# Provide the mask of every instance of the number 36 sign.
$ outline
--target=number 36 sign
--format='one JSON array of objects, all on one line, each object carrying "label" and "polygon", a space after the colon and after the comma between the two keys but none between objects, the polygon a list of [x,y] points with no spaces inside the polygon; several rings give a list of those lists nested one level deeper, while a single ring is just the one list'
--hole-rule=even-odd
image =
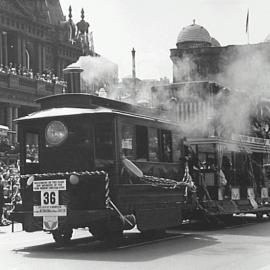
[{"label": "number 36 sign", "polygon": [[41,205],[44,206],[59,205],[59,194],[58,190],[54,190],[56,191],[41,191]]},{"label": "number 36 sign", "polygon": [[59,191],[64,190],[66,190],[66,180],[64,179],[59,179],[55,180],[48,180],[34,181],[33,184],[33,191],[36,192],[40,192],[40,205],[34,205],[33,208],[33,215],[36,216],[50,217],[55,216],[66,216],[67,214],[67,210],[66,205],[59,205]]}]

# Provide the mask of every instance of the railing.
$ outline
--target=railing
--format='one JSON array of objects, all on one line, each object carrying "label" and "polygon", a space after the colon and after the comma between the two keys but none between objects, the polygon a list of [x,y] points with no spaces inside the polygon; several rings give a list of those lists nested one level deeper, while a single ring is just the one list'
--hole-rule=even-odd
[{"label": "railing", "polygon": [[43,96],[50,95],[58,93],[62,93],[63,86],[61,85],[40,80],[30,78],[18,75],[9,74],[0,72],[0,88],[7,88],[28,93],[36,94],[38,96]]}]

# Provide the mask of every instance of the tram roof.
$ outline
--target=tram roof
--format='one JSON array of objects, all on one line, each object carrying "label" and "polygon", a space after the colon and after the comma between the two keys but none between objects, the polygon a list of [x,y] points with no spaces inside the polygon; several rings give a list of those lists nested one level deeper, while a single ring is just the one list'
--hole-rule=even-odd
[{"label": "tram roof", "polygon": [[66,107],[62,107],[60,108],[53,108],[39,111],[35,112],[23,117],[16,119],[16,121],[35,120],[43,119],[48,118],[54,117],[82,115],[99,114],[115,114],[124,116],[137,117],[141,119],[143,119],[160,122],[167,124],[178,126],[176,123],[164,120],[165,119],[156,118],[149,116],[142,115],[138,114],[123,112],[111,109],[101,107],[93,108],[95,109],[79,108]]},{"label": "tram roof", "polygon": [[70,94],[61,94],[50,96],[36,100],[41,104],[41,110],[30,114],[15,120],[18,121],[22,121],[27,120],[47,118],[60,116],[85,115],[90,114],[111,113],[115,114],[128,116],[157,121],[173,125],[178,125],[178,124],[166,118],[164,111],[154,109],[141,106],[138,106],[123,102],[105,98],[94,96],[90,94],[84,93],[74,93]]}]

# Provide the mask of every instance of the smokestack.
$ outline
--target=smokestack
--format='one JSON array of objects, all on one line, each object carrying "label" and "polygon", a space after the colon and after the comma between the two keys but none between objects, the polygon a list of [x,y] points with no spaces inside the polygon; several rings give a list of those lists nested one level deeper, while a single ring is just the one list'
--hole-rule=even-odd
[{"label": "smokestack", "polygon": [[135,82],[136,78],[136,74],[135,61],[135,54],[136,52],[134,48],[132,50],[132,77]]},{"label": "smokestack", "polygon": [[80,74],[83,70],[81,67],[73,63],[74,64],[72,64],[68,66],[63,70],[64,74],[64,78],[67,82],[67,88],[66,92],[69,93],[80,93],[81,91],[80,78]]}]

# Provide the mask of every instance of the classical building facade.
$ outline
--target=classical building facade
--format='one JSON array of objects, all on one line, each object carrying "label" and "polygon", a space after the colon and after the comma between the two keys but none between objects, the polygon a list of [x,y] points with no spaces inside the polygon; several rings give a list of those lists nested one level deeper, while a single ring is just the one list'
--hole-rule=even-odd
[{"label": "classical building facade", "polygon": [[84,12],[82,9],[81,21],[75,24],[72,19],[72,11],[70,7],[69,11],[68,20],[65,19],[59,0],[0,0],[0,124],[8,126],[13,133],[10,133],[10,142],[15,144],[17,139],[16,132],[16,127],[13,121],[16,118],[37,109],[37,106],[34,100],[40,97],[62,92],[63,85],[61,81],[63,77],[63,69],[68,65],[76,61],[80,56],[85,55],[98,56],[94,53],[89,30],[89,25],[84,19]]}]

